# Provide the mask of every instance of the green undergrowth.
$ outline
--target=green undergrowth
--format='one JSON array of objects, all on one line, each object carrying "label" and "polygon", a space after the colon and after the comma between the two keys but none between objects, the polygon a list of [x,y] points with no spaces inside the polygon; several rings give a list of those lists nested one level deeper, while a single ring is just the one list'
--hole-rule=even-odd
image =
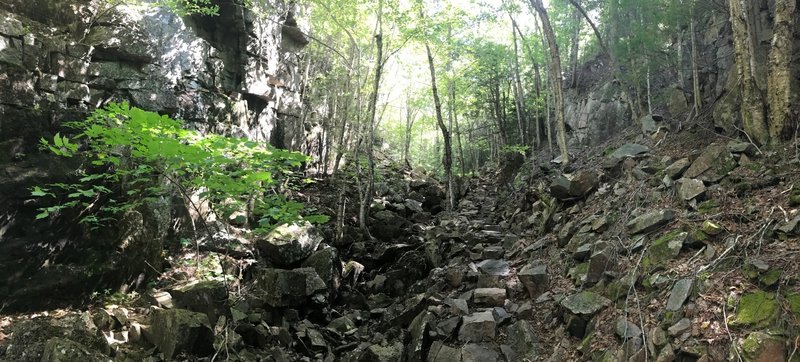
[{"label": "green undergrowth", "polygon": [[267,232],[279,224],[293,222],[303,219],[313,222],[327,222],[325,215],[307,215],[303,205],[284,196],[286,191],[294,189],[309,181],[295,171],[307,160],[307,156],[246,139],[210,134],[203,134],[183,128],[182,122],[163,115],[122,104],[114,103],[96,111],[85,120],[67,123],[66,127],[72,130],[72,136],[57,134],[51,140],[41,139],[41,146],[59,157],[78,158],[83,162],[74,172],[74,182],[48,184],[32,187],[32,195],[43,199],[45,206],[40,209],[37,220],[57,215],[66,210],[78,210],[79,222],[95,229],[117,219],[127,211],[135,209],[152,200],[180,195],[189,207],[198,208],[197,203],[190,198],[197,194],[221,220],[229,220],[245,211],[255,219],[254,231]]}]

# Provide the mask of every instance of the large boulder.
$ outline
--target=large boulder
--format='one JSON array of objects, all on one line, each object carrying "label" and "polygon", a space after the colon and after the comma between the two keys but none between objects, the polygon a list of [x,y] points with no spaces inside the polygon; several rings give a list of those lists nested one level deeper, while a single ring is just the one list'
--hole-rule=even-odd
[{"label": "large boulder", "polygon": [[338,290],[342,283],[342,264],[337,249],[326,245],[306,259],[302,264],[303,267],[308,267],[313,268],[325,284],[329,293],[329,300],[334,300]]},{"label": "large boulder", "polygon": [[703,181],[715,183],[719,181],[726,176],[731,171],[737,167],[737,163],[725,145],[715,143],[708,146],[684,173],[684,177],[689,178],[695,178]]},{"label": "large boulder", "polygon": [[586,196],[597,187],[599,180],[595,172],[581,170],[571,174],[566,174],[556,177],[553,181],[550,187],[550,191],[553,196],[561,200],[575,199],[579,199]]},{"label": "large boulder", "polygon": [[208,318],[211,325],[215,325],[219,317],[228,314],[228,292],[226,286],[221,281],[196,281],[178,286],[170,290],[174,307],[188,310],[205,314]]},{"label": "large boulder", "polygon": [[494,316],[491,311],[485,311],[481,312],[477,312],[463,317],[461,327],[458,333],[458,339],[463,342],[477,342],[490,341],[494,340],[496,333],[496,322]]},{"label": "large boulder", "polygon": [[370,230],[373,235],[378,238],[385,241],[391,241],[399,237],[404,227],[408,225],[409,221],[396,213],[388,210],[384,210],[374,213],[372,222],[370,226]]},{"label": "large boulder", "polygon": [[656,230],[675,219],[676,214],[673,210],[667,209],[653,211],[639,216],[628,222],[626,226],[631,235],[646,233]]},{"label": "large boulder", "polygon": [[307,267],[290,270],[278,269],[261,269],[256,271],[255,279],[255,288],[254,293],[270,306],[275,307],[286,307],[300,305],[307,303],[313,297],[316,302],[326,302],[328,289],[325,283],[319,276],[315,270]]},{"label": "large boulder", "polygon": [[212,355],[214,351],[214,335],[207,316],[204,314],[182,309],[154,309],[150,316],[150,326],[143,331],[145,339],[157,347],[163,355],[165,360],[170,360],[173,356],[183,353],[188,353],[200,357],[204,357]]},{"label": "large boulder", "polygon": [[296,224],[286,224],[279,226],[264,237],[256,240],[256,246],[261,254],[276,265],[286,267],[294,265],[311,255],[317,248],[324,239],[322,235],[313,225],[307,222]]}]

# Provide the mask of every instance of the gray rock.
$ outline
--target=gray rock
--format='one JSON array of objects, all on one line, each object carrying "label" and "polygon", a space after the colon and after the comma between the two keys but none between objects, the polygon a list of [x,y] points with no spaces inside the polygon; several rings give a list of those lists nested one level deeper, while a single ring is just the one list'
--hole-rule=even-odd
[{"label": "gray rock", "polygon": [[302,263],[302,267],[308,267],[313,268],[325,284],[329,292],[328,296],[329,300],[334,300],[342,283],[342,264],[337,249],[323,244],[325,246],[314,252]]},{"label": "gray rock", "polygon": [[370,224],[370,230],[373,235],[385,241],[390,241],[395,239],[401,235],[401,232],[404,227],[409,224],[409,221],[392,211],[384,210],[373,214],[374,221]]},{"label": "gray rock", "polygon": [[260,269],[256,271],[256,280],[254,293],[261,296],[267,304],[273,307],[285,307],[306,304],[312,296],[320,296],[324,300],[327,289],[326,285],[313,268],[299,268],[294,270],[274,269]]},{"label": "gray rock", "polygon": [[643,145],[630,143],[622,146],[614,151],[609,157],[613,159],[622,159],[628,157],[633,157],[641,155],[646,153],[650,151],[649,147]]},{"label": "gray rock", "polygon": [[654,211],[642,215],[628,222],[627,225],[628,230],[632,235],[651,232],[665,225],[675,219],[676,214],[673,210],[667,209]]},{"label": "gray rock", "polygon": [[531,299],[534,299],[549,289],[549,276],[547,272],[547,266],[543,264],[535,266],[531,264],[527,264],[518,274],[518,278],[523,285]]},{"label": "gray rock", "polygon": [[264,257],[268,258],[273,263],[280,266],[291,266],[298,262],[305,259],[313,253],[324,239],[314,226],[307,222],[300,224],[285,224],[278,227],[263,238],[256,240],[256,246]]},{"label": "gray rock", "polygon": [[462,358],[461,349],[454,348],[446,345],[440,341],[436,340],[432,344],[426,360],[428,362],[461,362]]},{"label": "gray rock", "polygon": [[511,319],[511,316],[505,308],[499,307],[494,307],[496,308],[492,308],[492,313],[495,320],[497,324],[497,326],[501,326]]},{"label": "gray rock", "polygon": [[728,151],[726,147],[720,144],[710,144],[684,173],[684,177],[689,178],[695,178],[712,183],[717,182],[727,175],[732,170],[737,167],[736,161]]},{"label": "gray rock", "polygon": [[596,173],[585,170],[580,170],[572,174],[562,175],[555,178],[550,187],[550,193],[557,198],[562,200],[579,199],[586,196],[597,187],[599,180]]},{"label": "gray rock", "polygon": [[407,209],[414,213],[423,213],[424,211],[423,207],[422,206],[422,202],[412,199],[404,199],[404,204],[406,208]]},{"label": "gray rock", "polygon": [[484,311],[471,314],[462,318],[462,324],[458,334],[459,341],[466,342],[477,342],[490,341],[495,338],[496,328],[496,322],[491,311]]},{"label": "gray rock", "polygon": [[174,288],[169,292],[173,297],[174,306],[177,308],[186,309],[191,311],[205,314],[208,318],[210,324],[215,325],[219,317],[228,314],[228,294],[226,286],[221,281],[201,281],[197,282],[191,282]]},{"label": "gray rock", "polygon": [[163,354],[165,359],[169,360],[174,356],[184,352],[201,357],[210,356],[214,351],[214,337],[207,315],[181,309],[154,309],[150,316],[150,327],[144,330],[144,338],[157,347]]},{"label": "gray rock", "polygon": [[641,125],[643,134],[648,135],[658,132],[659,128],[657,119],[651,115],[644,115],[640,120]]},{"label": "gray rock", "polygon": [[479,288],[474,290],[473,299],[474,303],[485,306],[503,306],[506,296],[506,290],[502,288]]},{"label": "gray rock", "polygon": [[403,361],[404,355],[404,345],[400,342],[396,342],[391,345],[383,346],[375,344],[368,346],[358,361],[387,362],[399,362]]},{"label": "gray rock", "polygon": [[677,187],[678,195],[685,201],[689,201],[697,198],[701,198],[706,192],[706,188],[702,180],[692,179],[683,178],[677,181]]},{"label": "gray rock", "polygon": [[631,322],[624,318],[619,318],[615,324],[615,332],[620,338],[624,340],[638,337],[642,335],[641,329],[635,324]]},{"label": "gray rock", "polygon": [[443,302],[449,306],[450,306],[450,313],[456,315],[464,315],[469,314],[469,309],[468,304],[466,300],[457,298],[453,299],[449,298]]},{"label": "gray rock", "polygon": [[800,235],[800,216],[798,216],[786,223],[778,227],[778,231],[788,235]]},{"label": "gray rock", "polygon": [[669,298],[666,305],[666,309],[669,311],[678,311],[686,300],[691,292],[694,280],[691,278],[685,278],[677,281],[671,290]]},{"label": "gray rock", "polygon": [[500,276],[505,276],[509,275],[510,271],[510,267],[507,261],[503,260],[492,259],[488,259],[480,262],[476,264],[477,268],[482,272],[489,275]]},{"label": "gray rock", "polygon": [[664,170],[664,174],[670,178],[670,179],[675,180],[679,178],[689,167],[691,165],[691,161],[687,158],[683,158],[674,162],[668,166]]},{"label": "gray rock", "polygon": [[[605,247],[601,248],[593,253],[589,261],[589,267],[584,281],[589,284],[594,284],[600,281],[607,270],[613,270],[614,267],[613,262],[613,248],[606,245]],[[601,242],[600,244],[606,244]]]},{"label": "gray rock", "polygon": [[342,334],[345,334],[356,329],[356,324],[349,318],[345,316],[334,319],[328,324],[327,328]]},{"label": "gray rock", "polygon": [[484,248],[482,252],[482,258],[485,259],[500,259],[504,257],[505,251],[502,246],[490,246],[485,248]]},{"label": "gray rock", "polygon": [[[515,355],[524,357],[530,360],[536,360],[540,353],[540,348],[538,338],[536,337],[536,333],[528,321],[521,320],[511,325],[507,328],[508,342]],[[510,361],[514,360],[506,358]]]},{"label": "gray rock", "polygon": [[670,327],[668,329],[668,333],[672,336],[677,336],[691,327],[691,320],[687,318],[683,318],[676,323]]},{"label": "gray rock", "polygon": [[110,357],[95,351],[91,351],[85,346],[79,343],[63,338],[55,337],[50,339],[45,343],[43,353],[41,358],[41,362],[71,362],[75,361],[98,362],[110,361]]},{"label": "gray rock", "polygon": [[607,306],[611,304],[611,301],[604,297],[593,292],[584,291],[565,297],[560,304],[572,314],[578,316],[592,316]]},{"label": "gray rock", "polygon": [[752,143],[746,142],[734,141],[730,141],[727,145],[728,151],[735,154],[744,154],[750,157],[755,157],[757,151],[756,147]]},{"label": "gray rock", "polygon": [[410,341],[406,347],[406,361],[423,361],[425,356],[424,357],[425,348],[430,344],[428,334],[431,321],[435,319],[435,317],[431,312],[423,311],[413,320],[409,327],[410,337],[411,337]]},{"label": "gray rock", "polygon": [[478,362],[479,361],[496,361],[500,360],[500,354],[496,351],[492,349],[487,345],[485,345],[470,343],[472,344],[467,344],[462,347],[462,361]]}]

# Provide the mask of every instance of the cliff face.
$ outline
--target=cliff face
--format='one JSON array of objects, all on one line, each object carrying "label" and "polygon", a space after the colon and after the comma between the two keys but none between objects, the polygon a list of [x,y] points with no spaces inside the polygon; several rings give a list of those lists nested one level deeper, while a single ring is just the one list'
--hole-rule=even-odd
[{"label": "cliff face", "polygon": [[[734,137],[742,127],[739,111],[741,98],[735,64],[732,34],[728,12],[726,6],[710,6],[700,14],[696,27],[700,89],[703,108],[700,112],[714,121],[703,126]],[[566,89],[566,119],[570,129],[570,144],[585,145],[601,143],[628,126],[638,122],[633,113],[629,98],[612,76],[614,72],[608,59],[598,58],[583,64],[579,69],[577,86]],[[691,39],[688,27],[679,39],[675,39],[668,52],[659,55],[658,63],[668,64],[660,70],[651,72],[651,88],[653,113],[662,116],[666,123],[662,126],[675,129],[680,121],[685,121],[692,108],[693,91],[692,86]],[[759,88],[766,93],[767,62],[772,36],[773,17],[775,12],[774,1],[758,0],[753,3],[753,8],[758,10],[758,16],[754,16],[754,40],[756,52],[756,74]],[[796,30],[794,43],[793,84],[800,84],[800,35]],[[640,98],[646,112],[646,90],[642,85]],[[795,91],[795,104],[799,94]],[[636,96],[632,89],[628,94]]]},{"label": "cliff face", "polygon": [[[0,256],[0,276],[0,292],[13,292],[21,288],[21,275],[33,275],[42,262],[56,260],[74,243],[56,227],[33,223],[36,206],[29,198],[29,186],[62,178],[71,168],[37,150],[38,139],[62,131],[61,122],[80,119],[93,109],[111,101],[128,101],[135,106],[181,118],[194,128],[245,137],[283,147],[295,136],[291,126],[299,119],[301,75],[298,70],[299,52],[308,41],[298,27],[294,15],[299,9],[280,0],[268,1],[251,9],[243,8],[241,0],[218,0],[220,16],[178,16],[166,10],[145,6],[109,6],[106,1],[56,0],[5,0],[0,3],[0,167],[4,172],[0,177]],[[156,240],[147,244],[151,251],[160,250],[167,233],[171,204],[166,202],[152,207],[162,212],[146,212],[125,222],[118,232],[105,232],[110,241],[100,243],[105,247],[126,239]],[[136,259],[140,262],[159,257],[158,253],[138,252],[112,249],[106,253],[118,253],[116,261]],[[96,255],[88,252],[74,263],[79,266],[109,259],[99,248]],[[100,280],[102,276],[83,272],[70,276],[71,282],[62,281],[62,285],[81,285],[85,279]],[[130,270],[126,278],[135,277],[142,270]],[[102,269],[111,270],[114,265],[105,265]],[[42,273],[55,273],[44,267]],[[79,247],[90,249],[91,243]]]}]

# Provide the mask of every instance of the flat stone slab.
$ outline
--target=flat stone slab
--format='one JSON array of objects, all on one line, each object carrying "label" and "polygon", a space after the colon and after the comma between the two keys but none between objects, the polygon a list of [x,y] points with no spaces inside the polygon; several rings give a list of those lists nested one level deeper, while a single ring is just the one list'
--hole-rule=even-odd
[{"label": "flat stone slab", "polygon": [[584,291],[566,297],[561,302],[562,307],[563,307],[575,315],[592,316],[607,306],[611,304],[610,300],[596,293],[588,291]]},{"label": "flat stone slab", "polygon": [[673,287],[666,305],[666,309],[669,311],[676,311],[680,309],[688,297],[692,289],[693,284],[694,280],[690,278],[680,279],[682,280],[677,281]]},{"label": "flat stone slab", "polygon": [[510,267],[507,261],[503,260],[495,259],[488,259],[480,262],[476,264],[477,268],[482,272],[489,275],[498,276],[505,276],[509,275],[510,271]]},{"label": "flat stone slab", "polygon": [[633,235],[653,231],[665,225],[675,219],[676,215],[675,211],[668,209],[653,211],[639,216],[627,223],[628,231]]}]

